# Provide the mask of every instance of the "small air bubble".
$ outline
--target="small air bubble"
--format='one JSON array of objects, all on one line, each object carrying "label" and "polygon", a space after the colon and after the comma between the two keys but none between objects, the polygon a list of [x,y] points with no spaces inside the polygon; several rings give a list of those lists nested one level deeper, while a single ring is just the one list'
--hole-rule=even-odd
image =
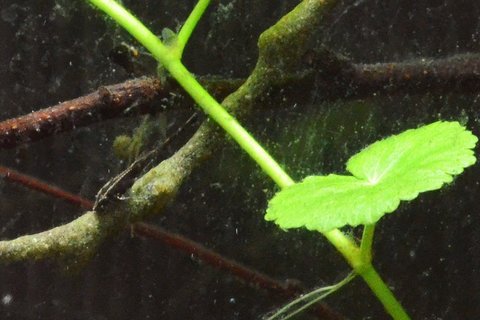
[{"label": "small air bubble", "polygon": [[5,294],[2,298],[2,304],[6,306],[10,305],[13,300],[13,296],[10,294]]}]

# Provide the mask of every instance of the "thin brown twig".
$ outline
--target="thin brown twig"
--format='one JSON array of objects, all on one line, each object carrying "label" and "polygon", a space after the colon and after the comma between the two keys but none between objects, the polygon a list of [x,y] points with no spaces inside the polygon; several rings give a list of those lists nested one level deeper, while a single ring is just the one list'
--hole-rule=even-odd
[{"label": "thin brown twig", "polygon": [[315,81],[317,89],[328,99],[352,99],[369,97],[374,95],[422,94],[427,93],[446,94],[450,93],[471,94],[480,92],[480,54],[459,54],[448,57],[435,59],[427,58],[395,62],[370,64],[354,63],[324,48],[324,50],[309,56],[309,63],[315,71]]},{"label": "thin brown twig", "polygon": [[[239,279],[240,279],[251,285],[265,289],[284,297],[291,298],[301,295],[304,291],[303,286],[297,281],[287,281],[283,282],[272,278],[267,275],[246,266],[233,260],[227,258],[207,248],[200,244],[180,235],[168,231],[160,227],[144,223],[136,223],[134,226],[134,232],[138,235],[159,240],[163,243],[173,248],[193,255],[203,262],[217,269],[225,271]],[[320,302],[310,311],[321,319],[332,319],[340,320],[345,318],[324,303]]]},{"label": "thin brown twig", "polygon": [[13,169],[2,166],[0,166],[0,176],[1,176],[8,181],[16,183],[24,186],[30,189],[38,191],[56,198],[62,199],[68,202],[78,206],[83,209],[90,210],[94,204],[92,202],[86,199],[45,182],[28,175],[23,174]]},{"label": "thin brown twig", "polygon": [[233,260],[226,258],[219,254],[207,248],[200,244],[180,235],[168,231],[158,226],[154,226],[144,223],[136,223],[133,230],[138,235],[159,240],[171,247],[180,251],[193,255],[201,261],[209,265],[221,270],[227,271],[234,276],[258,287],[264,289],[268,289],[285,296],[290,296],[301,292],[302,287],[294,282],[288,283],[278,281],[266,275],[253,270]]},{"label": "thin brown twig", "polygon": [[459,54],[450,57],[438,59],[430,59],[426,58],[396,63],[370,64],[360,64],[356,65],[356,82],[354,85],[357,95],[363,92],[367,92],[381,94],[392,94],[405,93],[416,94],[429,92],[443,94],[447,93],[476,94],[480,92],[480,54]]},{"label": "thin brown twig", "polygon": [[[252,287],[265,289],[271,292],[286,298],[293,298],[303,293],[304,289],[299,281],[279,281],[270,277],[269,276],[226,257],[202,245],[183,236],[169,231],[160,227],[145,223],[137,223],[133,225],[133,230],[136,235],[159,241],[172,248],[193,255],[201,261],[219,270],[226,272],[234,277],[243,281]],[[27,188],[41,192],[54,198],[66,201],[87,210],[91,210],[94,206],[94,202],[33,177],[0,165],[0,174],[8,181],[20,184]],[[321,319],[332,320],[341,320],[345,318],[324,303],[319,303],[310,311]]]}]

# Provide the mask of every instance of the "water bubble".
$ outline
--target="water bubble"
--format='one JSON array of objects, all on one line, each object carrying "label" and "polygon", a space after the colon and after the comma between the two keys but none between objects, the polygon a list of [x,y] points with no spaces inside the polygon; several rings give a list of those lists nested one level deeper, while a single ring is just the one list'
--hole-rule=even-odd
[{"label": "water bubble", "polygon": [[10,294],[7,294],[3,295],[3,296],[1,300],[3,305],[7,306],[10,305],[13,300],[13,296]]}]

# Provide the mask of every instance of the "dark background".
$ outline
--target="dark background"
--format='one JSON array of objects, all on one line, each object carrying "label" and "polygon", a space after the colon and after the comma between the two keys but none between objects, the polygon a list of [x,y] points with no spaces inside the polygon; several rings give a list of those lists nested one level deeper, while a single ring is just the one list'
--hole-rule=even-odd
[{"label": "dark background", "polygon": [[[105,243],[91,263],[74,273],[52,262],[31,262],[0,266],[0,319],[256,319],[286,302],[201,263],[196,259],[149,239],[142,239],[125,232]],[[229,257],[279,279],[298,279],[310,288],[332,283],[348,274],[349,268],[321,235],[301,230],[284,232],[262,219],[267,200],[275,190],[273,185],[235,145],[229,143],[208,164],[195,172],[165,213],[150,221],[191,238]],[[108,58],[111,52],[123,42],[137,46],[128,36],[83,1],[39,1],[32,2],[0,0],[0,118],[7,119],[88,93],[101,85],[117,83],[139,74],[154,74],[155,63],[142,51],[129,72]],[[397,212],[382,219],[377,228],[374,263],[414,319],[477,319],[480,315],[480,246],[478,166],[474,166],[441,191],[425,194],[412,203],[402,204]],[[285,166],[295,179],[311,174],[342,173],[347,159],[367,144],[385,136],[440,119],[460,121],[479,134],[479,95],[438,94],[374,96],[362,100],[324,101],[320,91],[301,92],[308,103],[272,106],[247,126]],[[438,58],[479,50],[480,24],[480,3],[476,1],[375,1],[341,1],[315,36],[314,47],[323,44],[357,62],[386,62],[429,57]],[[137,118],[108,121],[0,153],[1,164],[45,180],[93,200],[96,191],[122,167],[110,149],[115,135],[130,132],[141,119]],[[185,63],[194,73],[244,78],[252,70],[257,56],[256,41],[259,34],[295,5],[297,1],[264,0],[214,1],[186,50]],[[78,217],[82,211],[63,202],[0,180],[0,238],[5,239],[45,230]],[[356,280],[326,301],[334,308],[352,319],[389,319],[361,280]],[[124,1],[150,27],[159,35],[163,27],[177,28],[194,5],[194,1]],[[165,115],[174,128],[190,111],[173,111]]]}]

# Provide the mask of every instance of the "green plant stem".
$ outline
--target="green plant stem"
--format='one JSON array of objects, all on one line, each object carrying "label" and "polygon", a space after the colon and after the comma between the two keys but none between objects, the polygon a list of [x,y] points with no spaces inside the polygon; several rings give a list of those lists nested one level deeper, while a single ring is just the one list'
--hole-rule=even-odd
[{"label": "green plant stem", "polygon": [[[245,129],[203,88],[189,71],[184,67],[175,51],[167,47],[136,18],[114,0],[88,0],[114,19],[142,44],[171,74],[205,112],[212,118],[239,144],[280,188],[285,188],[296,183]],[[341,252],[357,273],[361,274],[366,266],[361,258],[360,249],[355,242],[336,229],[324,234],[331,243]],[[391,305],[384,307],[388,310],[401,310],[401,312],[389,313],[396,319],[409,319],[405,312],[376,272],[368,272],[368,277],[364,278],[377,296],[383,302]],[[203,12],[200,10],[192,19],[196,19]],[[405,317],[398,317],[399,313],[405,315]]]},{"label": "green plant stem", "polygon": [[204,13],[210,2],[210,0],[199,0],[182,27],[178,33],[177,40],[176,48],[175,49],[179,58],[181,59],[183,52],[188,41],[196,26]]},{"label": "green plant stem", "polygon": [[[383,305],[386,311],[396,320],[409,320],[410,318],[401,305],[396,299],[392,292],[378,274],[371,263],[371,254],[367,255],[349,239],[337,229],[324,233],[327,238],[344,257],[355,271],[357,273],[362,277],[375,295]],[[373,237],[373,226],[369,226],[367,233],[367,244]]]},{"label": "green plant stem", "polygon": [[113,0],[87,0],[89,1],[103,11],[136,38],[157,60],[161,57],[160,63],[166,66],[172,61],[177,60],[177,58],[168,47],[164,45],[156,35],[155,35],[136,18],[117,2]]},{"label": "green plant stem", "polygon": [[163,64],[170,73],[191,96],[199,106],[225,130],[260,166],[282,189],[295,183],[282,168],[242,126],[203,88],[190,72],[186,69],[177,56],[170,51],[166,46],[137,19],[125,9],[116,2],[112,0],[89,0],[113,18],[143,45],[144,45],[159,62]]},{"label": "green plant stem", "polygon": [[362,239],[361,240],[360,249],[363,261],[371,261],[372,259],[372,247],[375,228],[375,224],[370,224],[372,225],[365,225],[363,231]]},{"label": "green plant stem", "polygon": [[360,255],[360,248],[356,245],[354,241],[348,237],[339,230],[335,229],[328,232],[323,233],[324,235],[335,247],[344,257],[348,262],[356,271],[360,268],[362,263],[361,259],[359,259]]},{"label": "green plant stem", "polygon": [[360,275],[364,280],[376,296],[381,302],[388,313],[396,320],[410,320],[410,318],[395,297],[392,292],[388,287],[372,265],[370,263],[366,268],[365,267]]},{"label": "green plant stem", "polygon": [[282,188],[292,185],[295,183],[289,176],[280,166],[246,130],[202,87],[183,65],[180,61],[174,63],[168,69],[171,74],[180,84],[202,108],[205,112],[221,126],[252,158],[276,184]]}]

